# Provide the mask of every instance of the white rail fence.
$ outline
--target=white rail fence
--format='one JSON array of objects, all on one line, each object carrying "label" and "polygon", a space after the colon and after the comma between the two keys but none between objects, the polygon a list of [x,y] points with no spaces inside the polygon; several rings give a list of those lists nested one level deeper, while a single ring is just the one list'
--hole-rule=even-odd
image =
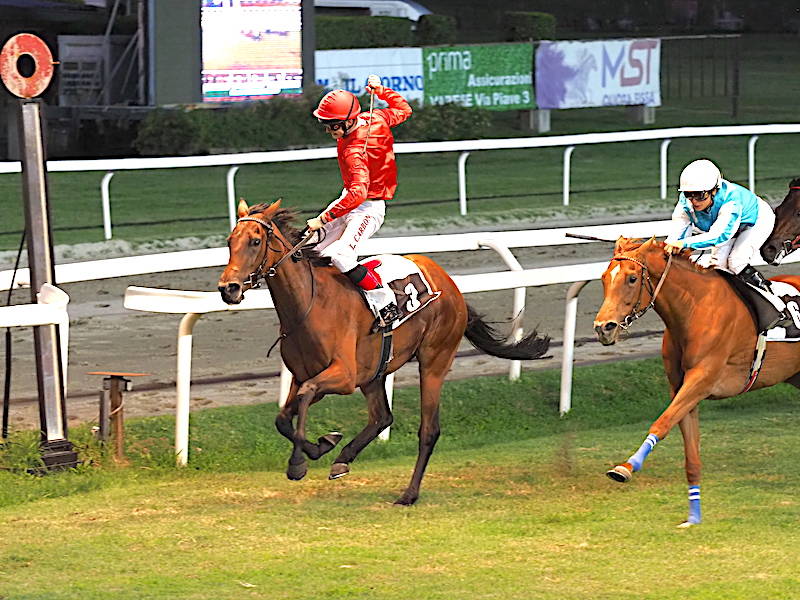
[{"label": "white rail fence", "polygon": [[[509,249],[513,248],[592,243],[564,236],[568,232],[605,238],[665,236],[670,224],[669,220],[647,222],[539,230],[386,238],[373,238],[364,244],[363,255],[386,253],[430,253],[488,248],[497,252],[511,270],[507,271],[452,276],[462,293],[481,292],[514,289],[513,316],[521,316],[514,324],[514,335],[522,334],[520,326],[527,288],[556,284],[573,283],[567,294],[564,322],[560,404],[560,414],[564,414],[571,409],[571,390],[578,294],[588,282],[599,278],[607,265],[607,261],[523,270]],[[193,328],[203,314],[212,312],[274,308],[268,290],[251,290],[243,303],[233,306],[224,303],[217,292],[170,290],[132,286],[125,292],[125,308],[150,312],[182,314],[178,330],[176,378],[176,459],[178,464],[186,464],[188,456],[189,422]],[[227,247],[56,265],[56,281],[64,283],[225,265],[228,259]],[[287,396],[290,373],[283,366],[279,401]],[[29,285],[29,274],[26,268],[17,272],[15,283],[20,287]],[[1,271],[0,290],[7,290],[11,280],[12,271]],[[511,380],[519,376],[519,361],[512,361],[509,373]],[[387,392],[391,400],[393,381],[391,375],[387,382]],[[791,255],[785,262],[800,260],[800,256]],[[11,321],[2,321],[5,326],[14,325]],[[67,353],[65,348],[63,354],[65,362]]]},{"label": "white rail fence", "polygon": [[[747,145],[748,163],[748,186],[755,193],[755,157],[756,143],[761,135],[800,133],[800,124],[767,124],[765,125],[687,127],[617,132],[501,139],[468,140],[444,142],[397,143],[394,148],[397,154],[418,154],[441,152],[458,152],[457,171],[460,215],[466,215],[468,202],[466,168],[467,159],[472,151],[558,147],[564,147],[562,201],[564,206],[569,206],[572,156],[575,146],[606,143],[662,140],[659,153],[660,163],[660,193],[662,199],[667,197],[667,171],[668,149],[672,139],[700,137],[749,136]],[[232,229],[236,219],[236,202],[235,175],[242,165],[313,160],[336,157],[336,148],[330,147],[317,149],[214,155],[210,156],[49,161],[46,166],[50,172],[106,171],[101,182],[101,198],[105,239],[111,239],[112,231],[110,187],[115,171],[126,170],[163,169],[197,167],[228,166],[226,185],[229,221]],[[0,174],[21,172],[20,162],[2,162],[0,166]]]}]

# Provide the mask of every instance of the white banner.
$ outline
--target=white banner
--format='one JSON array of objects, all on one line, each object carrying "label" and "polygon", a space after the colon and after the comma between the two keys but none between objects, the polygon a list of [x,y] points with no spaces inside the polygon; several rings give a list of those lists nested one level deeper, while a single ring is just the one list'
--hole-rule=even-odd
[{"label": "white banner", "polygon": [[315,52],[315,81],[327,90],[344,89],[357,94],[363,93],[367,79],[371,73],[381,76],[382,84],[400,93],[405,99],[423,101],[423,83],[422,52],[420,48],[370,48],[363,49],[323,50]]},{"label": "white banner", "polygon": [[624,40],[609,40],[586,42],[541,42],[536,51],[535,89],[537,106],[543,109],[558,109],[605,106],[632,105],[660,106],[660,40],[651,38]]}]

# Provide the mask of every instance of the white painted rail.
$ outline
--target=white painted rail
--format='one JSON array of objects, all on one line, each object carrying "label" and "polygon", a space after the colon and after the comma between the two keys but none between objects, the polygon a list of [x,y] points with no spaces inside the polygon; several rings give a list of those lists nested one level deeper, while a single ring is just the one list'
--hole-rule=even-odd
[{"label": "white painted rail", "polygon": [[68,350],[69,338],[69,319],[67,309],[69,297],[64,291],[46,282],[37,294],[37,304],[25,304],[0,307],[0,328],[17,327],[33,327],[45,325],[59,325],[59,335],[61,350],[63,380],[67,381]]},{"label": "white painted rail", "polygon": [[[759,136],[766,135],[800,133],[800,124],[776,124],[669,128],[569,135],[435,142],[396,143],[394,149],[396,154],[416,154],[450,152],[458,152],[457,171],[459,194],[459,210],[462,215],[467,214],[466,163],[470,152],[485,150],[524,149],[555,147],[564,147],[562,196],[564,205],[569,205],[571,158],[575,146],[608,143],[660,140],[660,177],[659,182],[661,197],[666,198],[667,156],[669,141],[680,138],[734,136],[750,136],[747,144],[749,187],[755,192],[755,143]],[[227,166],[226,185],[229,218],[232,223],[235,213],[236,197],[234,180],[237,168],[246,165],[315,160],[336,157],[335,147],[326,148],[184,157],[141,158],[47,161],[47,169],[51,172],[107,171],[101,184],[104,235],[109,240],[112,230],[109,185],[114,172],[128,170],[160,169]],[[0,162],[0,173],[21,173],[21,164],[16,162]]]}]

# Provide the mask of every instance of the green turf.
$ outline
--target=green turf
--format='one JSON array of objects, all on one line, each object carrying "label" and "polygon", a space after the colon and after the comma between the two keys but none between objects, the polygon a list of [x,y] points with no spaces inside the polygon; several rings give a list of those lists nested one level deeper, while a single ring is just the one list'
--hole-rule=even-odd
[{"label": "green turf", "polygon": [[[78,472],[36,477],[0,472],[0,598],[24,598],[253,598],[290,599],[315,596],[367,599],[445,598],[640,599],[785,599],[800,595],[797,571],[800,505],[796,498],[799,453],[796,438],[800,397],[787,385],[702,405],[704,525],[685,531],[674,528],[687,514],[680,436],[677,431],[661,442],[629,485],[613,483],[602,474],[609,465],[625,459],[639,444],[667,399],[663,373],[657,359],[577,369],[573,412],[565,419],[557,418],[558,372],[525,373],[519,384],[492,377],[447,384],[442,407],[442,437],[432,459],[417,506],[402,509],[391,504],[407,481],[414,461],[417,412],[416,390],[399,390],[391,441],[370,445],[345,479],[327,482],[327,462],[313,463],[305,480],[289,483],[283,474],[289,444],[273,430],[274,405],[206,410],[193,415],[190,467],[179,471],[170,465],[172,419],[156,418],[128,422],[129,468],[115,468],[92,447],[85,451],[96,461]],[[326,399],[310,409],[313,433],[336,427],[351,435],[364,421],[363,403],[355,397]]]}]

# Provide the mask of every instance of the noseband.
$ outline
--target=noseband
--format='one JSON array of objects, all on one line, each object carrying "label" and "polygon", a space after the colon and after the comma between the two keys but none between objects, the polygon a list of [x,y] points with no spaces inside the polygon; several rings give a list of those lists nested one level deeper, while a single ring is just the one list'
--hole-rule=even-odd
[{"label": "noseband", "polygon": [[[654,305],[655,301],[670,268],[672,259],[672,254],[670,254],[667,260],[666,266],[657,284],[654,289],[648,268],[645,263],[635,258],[623,255],[614,256],[611,260],[621,261],[628,260],[640,266],[642,270],[640,276],[642,283],[640,284],[639,295],[635,305],[631,311],[621,322],[620,326],[623,330],[627,330],[630,326],[634,322],[646,314]],[[642,300],[642,292],[646,284],[651,297],[650,302],[643,308],[639,308]]]}]

